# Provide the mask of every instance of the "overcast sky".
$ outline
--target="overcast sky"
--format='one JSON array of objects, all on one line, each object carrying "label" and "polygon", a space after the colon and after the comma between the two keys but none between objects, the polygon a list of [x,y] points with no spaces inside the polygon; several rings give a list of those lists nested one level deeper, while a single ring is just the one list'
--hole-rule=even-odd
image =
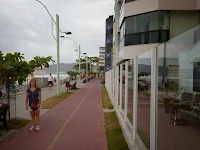
[{"label": "overcast sky", "polygon": [[[3,53],[12,52],[20,52],[24,54],[27,61],[31,60],[35,56],[53,56],[53,58],[56,62],[56,42],[51,34],[51,20],[48,14],[42,5],[34,0],[0,0],[0,51],[3,51]],[[98,50],[100,46],[105,46],[105,20],[110,16],[108,15],[113,15],[114,10],[114,0],[41,0],[47,7],[55,20],[56,12],[60,17],[60,29],[63,31],[68,31],[72,32],[72,35],[68,35],[76,41],[76,43],[81,45],[81,51],[86,53],[90,56],[98,56]],[[60,39],[60,63],[70,63],[75,62],[77,55],[75,51],[76,47],[72,41],[68,39]],[[56,26],[53,24],[54,34],[56,36],[55,32]]]}]

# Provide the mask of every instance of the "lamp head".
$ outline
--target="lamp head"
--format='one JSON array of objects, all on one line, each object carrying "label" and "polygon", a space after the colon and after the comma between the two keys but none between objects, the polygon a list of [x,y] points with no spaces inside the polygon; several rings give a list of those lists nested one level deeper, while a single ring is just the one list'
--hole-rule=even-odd
[{"label": "lamp head", "polygon": [[67,35],[73,34],[70,32],[65,32],[66,36]]}]

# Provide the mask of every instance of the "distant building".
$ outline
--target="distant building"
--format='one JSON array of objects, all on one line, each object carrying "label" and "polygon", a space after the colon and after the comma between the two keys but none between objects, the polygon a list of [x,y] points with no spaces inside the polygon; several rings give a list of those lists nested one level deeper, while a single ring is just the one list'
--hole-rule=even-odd
[{"label": "distant building", "polygon": [[99,66],[105,66],[105,47],[99,47]]},{"label": "distant building", "polygon": [[113,16],[108,16],[110,17],[106,19],[106,29],[105,34],[106,32],[105,41],[106,39],[105,44],[105,72],[110,70],[112,67],[111,68],[112,64],[112,55],[113,39]]}]

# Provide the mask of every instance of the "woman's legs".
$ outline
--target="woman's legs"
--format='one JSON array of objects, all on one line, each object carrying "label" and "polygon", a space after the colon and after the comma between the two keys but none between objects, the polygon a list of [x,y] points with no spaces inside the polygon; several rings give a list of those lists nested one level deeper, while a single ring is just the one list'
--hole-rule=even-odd
[{"label": "woman's legs", "polygon": [[34,111],[30,111],[31,116],[32,120],[32,125],[35,126],[36,125],[35,118],[35,112]]},{"label": "woman's legs", "polygon": [[30,111],[31,116],[32,120],[32,127],[28,130],[35,130],[33,129],[40,130],[40,111]]},{"label": "woman's legs", "polygon": [[40,126],[40,111],[35,111],[36,124],[36,126]]},{"label": "woman's legs", "polygon": [[31,116],[32,120],[32,125],[29,129],[30,131],[34,130],[35,126],[36,126],[35,113],[34,111],[30,111]]}]

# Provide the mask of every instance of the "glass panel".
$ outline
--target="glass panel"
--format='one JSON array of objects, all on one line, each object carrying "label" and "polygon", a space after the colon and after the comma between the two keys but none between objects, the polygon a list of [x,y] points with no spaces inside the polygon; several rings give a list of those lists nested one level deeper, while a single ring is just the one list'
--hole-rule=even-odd
[{"label": "glass panel", "polygon": [[125,22],[125,34],[130,34],[144,32],[152,31],[157,30],[169,30],[169,12],[167,11],[154,11],[156,12],[152,12],[144,14],[133,16],[126,18],[124,22]]},{"label": "glass panel", "polygon": [[125,63],[123,63],[123,67],[122,71],[123,69],[122,74],[122,109],[124,112],[125,104]]},{"label": "glass panel", "polygon": [[165,30],[169,30],[169,12],[165,11],[160,11],[159,14],[159,29]]},{"label": "glass panel", "polygon": [[196,42],[198,42],[200,38],[198,38],[198,31],[200,31],[200,26],[195,28],[188,31],[163,44],[158,47],[158,139],[158,150],[164,150],[177,149],[186,150],[199,150],[200,132],[200,102],[199,89],[200,85],[199,83],[200,75],[199,70],[200,72],[199,62],[200,64],[200,44]]},{"label": "glass panel", "polygon": [[129,76],[128,74],[128,118],[132,124],[133,122],[133,87],[134,75],[133,77],[134,73],[134,61],[133,59],[129,61],[128,72]]},{"label": "glass panel", "polygon": [[110,30],[113,29],[113,24],[107,24],[106,30]]},{"label": "glass panel", "polygon": [[[158,30],[156,31],[152,31],[148,32],[138,33],[126,35],[124,36],[125,40],[125,46],[132,45],[144,44],[153,43],[159,43],[167,41],[169,38],[169,30],[163,30],[165,31]],[[122,44],[124,43],[119,43]]]},{"label": "glass panel", "polygon": [[123,24],[126,24],[125,33],[125,34],[129,34],[136,33],[136,17],[135,16],[133,17],[128,17],[127,20],[126,18],[124,22],[126,22]]},{"label": "glass panel", "polygon": [[119,77],[119,81],[118,86],[119,84],[118,89],[118,106],[120,106],[120,98],[121,96],[120,93],[121,95],[120,90],[120,85],[121,87],[120,82],[120,75],[121,77],[120,70],[120,64],[119,66],[119,73],[118,71]]},{"label": "glass panel", "polygon": [[112,39],[107,39],[106,41],[106,45],[111,44],[113,43],[113,39],[111,38]]},{"label": "glass panel", "polygon": [[125,38],[125,46],[132,45],[142,44],[141,43],[141,34],[129,34],[131,35],[127,35],[123,38]]},{"label": "glass panel", "polygon": [[137,124],[138,128],[138,134],[143,142],[147,148],[148,150],[149,148],[150,144],[150,138],[149,140],[150,134],[150,98],[151,80],[151,63],[152,51],[150,51],[146,53],[140,56],[139,55],[138,62],[138,115],[137,113],[138,120]]}]

